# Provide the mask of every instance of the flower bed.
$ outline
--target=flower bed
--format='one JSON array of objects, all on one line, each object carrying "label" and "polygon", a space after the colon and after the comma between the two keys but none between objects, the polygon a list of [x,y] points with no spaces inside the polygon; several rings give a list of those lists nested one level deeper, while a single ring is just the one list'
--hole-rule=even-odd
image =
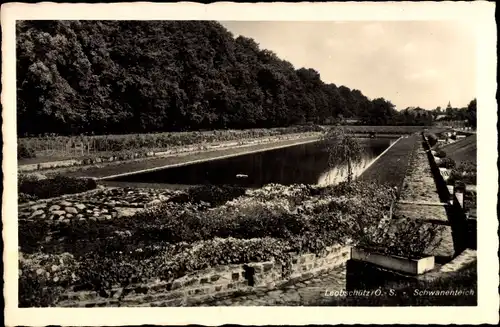
[{"label": "flower bed", "polygon": [[470,184],[475,185],[477,184],[477,165],[472,162],[462,162],[459,166],[452,169],[448,182],[451,186],[457,182],[460,181],[466,184]]},{"label": "flower bed", "polygon": [[[68,224],[56,226],[47,224],[45,220],[20,221],[19,251],[37,256],[39,251],[56,257],[70,255],[74,260],[66,269],[71,279],[59,277],[55,279],[50,274],[50,266],[42,264],[45,275],[39,273],[40,265],[21,264],[22,278],[20,287],[37,288],[43,290],[92,290],[106,297],[116,285],[125,286],[154,279],[170,282],[191,272],[220,265],[272,260],[283,263],[286,272],[291,253],[319,253],[329,246],[353,242],[363,244],[386,244],[391,238],[378,237],[376,241],[370,235],[376,232],[394,198],[394,193],[389,187],[357,182],[350,185],[344,183],[334,187],[316,188],[293,186],[281,191],[249,191],[248,195],[238,197],[222,205],[213,207],[203,202],[197,204],[166,202],[130,217],[110,220],[83,221],[73,220]],[[23,303],[30,303],[34,299],[25,298]],[[51,303],[57,302],[57,294],[52,294],[54,299]],[[297,204],[299,198],[304,199],[303,204]],[[21,289],[21,294],[27,294],[26,289]],[[45,305],[41,300],[35,305]]]}]

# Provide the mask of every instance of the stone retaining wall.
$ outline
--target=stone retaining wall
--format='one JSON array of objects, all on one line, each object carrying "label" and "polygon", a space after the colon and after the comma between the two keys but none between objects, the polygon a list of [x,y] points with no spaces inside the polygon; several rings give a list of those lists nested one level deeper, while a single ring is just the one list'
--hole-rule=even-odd
[{"label": "stone retaining wall", "polygon": [[432,153],[430,145],[423,132],[422,135],[432,174],[440,197],[443,202],[445,201],[449,203],[447,207],[447,214],[453,231],[455,243],[455,249],[456,253],[460,253],[468,247],[474,247],[475,239],[470,238],[471,231],[469,229],[473,226],[469,226],[465,212],[459,202],[455,193],[451,193],[446,182]]},{"label": "stone retaining wall", "polygon": [[[287,270],[280,263],[271,261],[234,265],[221,266],[192,273],[171,282],[166,282],[158,280],[145,284],[130,285],[124,288],[119,287],[113,288],[108,297],[99,296],[96,292],[82,291],[76,292],[72,291],[64,294],[57,306],[61,307],[140,306],[183,306],[206,302],[236,294],[247,293],[273,289],[279,286],[323,274],[343,265],[350,259],[351,253],[350,246],[336,246],[328,247],[322,255],[306,254],[292,256],[291,268]],[[292,272],[287,276],[286,271]]]}]

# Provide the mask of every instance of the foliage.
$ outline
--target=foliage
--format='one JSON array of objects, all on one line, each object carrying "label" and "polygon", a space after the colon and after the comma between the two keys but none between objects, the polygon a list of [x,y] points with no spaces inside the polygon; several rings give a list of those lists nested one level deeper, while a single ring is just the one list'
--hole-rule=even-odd
[{"label": "foliage", "polygon": [[18,145],[17,152],[17,158],[20,159],[24,159],[35,158],[36,156],[36,151],[31,147],[20,142]]},{"label": "foliage", "polygon": [[22,178],[18,181],[18,192],[26,195],[22,197],[28,196],[35,197],[38,199],[43,199],[55,197],[66,194],[79,193],[94,189],[97,187],[96,181],[92,179],[86,179],[74,178],[58,175],[49,179],[37,180],[26,180]]},{"label": "foliage", "polygon": [[347,163],[347,182],[351,182],[353,178],[352,166],[360,162],[362,158],[363,148],[358,140],[349,131],[345,131],[344,128],[332,128],[323,136],[323,141],[326,143],[329,155],[328,162],[331,167],[341,166]]},{"label": "foliage", "polygon": [[171,202],[182,203],[199,203],[204,202],[208,203],[212,206],[218,206],[223,204],[230,200],[245,194],[246,189],[242,187],[228,186],[224,186],[204,185],[190,188],[187,192],[187,194],[180,194],[174,197],[170,200]]},{"label": "foliage", "polygon": [[477,184],[477,167],[476,163],[467,161],[468,162],[462,162],[458,167],[454,167],[450,173],[449,178],[447,182],[452,185],[457,182],[462,182],[466,184],[470,184],[475,185]]},{"label": "foliage", "polygon": [[271,51],[263,49],[252,39],[242,36],[235,37],[218,22],[205,21],[19,21],[16,26],[16,40],[18,92],[18,136],[49,134],[73,135],[82,133],[109,134],[236,128],[276,127],[310,123],[326,123],[334,121],[341,115],[346,118],[356,117],[369,124],[414,124],[413,119],[397,121],[398,113],[390,102],[382,98],[370,100],[358,90],[323,82],[319,73],[313,69],[303,68],[297,69]]},{"label": "foliage", "polygon": [[436,153],[435,156],[439,158],[445,158],[447,154],[446,153],[444,150],[440,149],[439,149],[435,151],[437,152]]},{"label": "foliage", "polygon": [[49,145],[51,150],[56,149],[72,151],[78,153],[72,148],[76,145],[82,144],[88,150],[82,151],[86,154],[96,152],[103,152],[112,153],[116,156],[130,154],[131,150],[135,153],[140,152],[146,152],[145,149],[153,150],[158,149],[168,149],[179,146],[183,147],[196,144],[220,142],[271,136],[278,136],[296,133],[315,132],[319,131],[319,127],[315,125],[305,125],[282,128],[260,129],[232,130],[196,131],[186,132],[171,132],[136,134],[110,135],[87,136],[89,135],[73,136],[57,136],[25,138],[20,138],[18,142],[37,151],[45,151]]},{"label": "foliage", "polygon": [[467,118],[469,126],[475,129],[476,129],[477,125],[477,101],[478,100],[474,99],[468,104],[467,109]]},{"label": "foliage", "polygon": [[[71,288],[76,291],[85,289],[97,291],[100,296],[110,297],[114,286],[126,287],[155,279],[170,281],[194,271],[221,265],[273,260],[284,265],[284,274],[289,273],[290,253],[321,253],[325,247],[337,244],[390,245],[403,234],[415,235],[414,225],[402,229],[398,227],[389,234],[385,221],[389,208],[395,197],[395,192],[391,187],[356,181],[327,187],[290,186],[272,185],[259,190],[248,191],[248,195],[234,198],[223,205],[212,208],[200,201],[200,204],[168,202],[130,217],[124,217],[115,220],[91,222],[75,220],[68,225],[56,226],[38,221],[20,221],[19,239],[21,252],[36,252],[31,256],[30,265],[22,265],[22,273],[26,276],[20,289],[24,303],[39,305],[49,305],[58,298],[48,293],[46,302],[30,296],[30,292],[44,297],[48,289]],[[392,245],[392,252],[413,254],[424,246],[418,244],[432,241],[423,236],[423,240],[411,237],[416,244],[405,244],[406,253]],[[66,257],[64,268],[53,260],[60,257]],[[42,268],[50,274],[42,276],[36,272]],[[55,275],[49,271],[54,264],[61,267],[54,270]],[[46,252],[38,259],[40,249]],[[413,252],[407,250],[413,246]]]},{"label": "foliage", "polygon": [[453,169],[456,165],[455,161],[452,159],[448,157],[445,157],[440,160],[438,164],[438,167],[442,168]]},{"label": "foliage", "polygon": [[431,148],[435,146],[436,145],[438,141],[438,137],[433,133],[425,133],[425,136]]}]

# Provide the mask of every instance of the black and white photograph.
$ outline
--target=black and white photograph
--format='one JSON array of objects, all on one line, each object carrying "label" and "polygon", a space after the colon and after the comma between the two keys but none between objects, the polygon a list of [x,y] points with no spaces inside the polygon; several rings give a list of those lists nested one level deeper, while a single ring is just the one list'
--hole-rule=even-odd
[{"label": "black and white photograph", "polygon": [[[78,8],[68,5],[69,16],[58,19],[21,14],[7,21],[12,31],[9,59],[2,80],[12,98],[3,97],[4,189],[10,188],[10,201],[3,200],[4,237],[15,238],[6,257],[12,267],[18,309],[69,308],[91,312],[92,308],[188,307],[195,316],[197,308],[254,307],[336,310],[348,307],[421,308],[452,307],[480,310],[480,285],[497,286],[479,282],[478,272],[489,264],[478,252],[488,249],[481,240],[496,239],[496,128],[495,88],[483,72],[481,49],[496,40],[481,41],[480,20],[459,16],[464,8],[449,6],[452,18],[398,19],[338,17],[328,20],[310,16],[270,19],[252,13],[231,17],[208,14],[165,19],[133,16],[101,19],[99,15],[78,18]],[[481,14],[495,6],[469,6]],[[498,309],[498,297],[488,302]],[[479,270],[478,256],[486,261]],[[491,272],[498,276],[498,265]]]}]

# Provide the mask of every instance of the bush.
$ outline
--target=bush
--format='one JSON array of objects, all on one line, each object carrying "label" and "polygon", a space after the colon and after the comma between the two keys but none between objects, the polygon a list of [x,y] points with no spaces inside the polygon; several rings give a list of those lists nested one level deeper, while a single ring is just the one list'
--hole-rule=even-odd
[{"label": "bush", "polygon": [[446,157],[444,158],[442,158],[438,164],[438,167],[442,168],[453,169],[456,165],[455,161],[453,159]]},{"label": "bush", "polygon": [[19,193],[18,196],[18,201],[19,203],[23,203],[27,202],[34,201],[38,200],[38,197],[34,195],[24,194],[26,193]]},{"label": "bush", "polygon": [[18,183],[18,192],[31,196],[35,196],[39,199],[43,199],[55,197],[66,194],[70,194],[79,193],[94,189],[97,187],[96,181],[92,179],[84,179],[67,177],[59,175],[49,179],[39,180],[26,180],[21,178]]},{"label": "bush", "polygon": [[187,195],[183,194],[179,194],[171,199],[170,202],[179,203],[199,203],[204,202],[208,203],[212,206],[218,206],[223,204],[237,197],[244,195],[246,191],[246,189],[242,187],[226,186],[221,186],[205,185],[203,186],[195,187],[191,188],[187,191]]},{"label": "bush", "polygon": [[477,185],[477,167],[475,163],[471,162],[462,162],[459,166],[455,168],[451,171],[450,176],[447,182],[449,184],[453,184],[458,181],[460,181],[466,184],[470,184]]},{"label": "bush", "polygon": [[20,159],[25,159],[34,158],[36,157],[36,153],[34,149],[28,145],[26,144],[20,143],[18,144],[17,153],[17,158]]},{"label": "bush", "polygon": [[439,158],[445,158],[447,154],[446,153],[446,152],[440,149],[436,151],[436,155],[435,156]]},{"label": "bush", "polygon": [[426,133],[425,135],[430,146],[431,147],[435,146],[436,145],[438,141],[438,137],[435,134],[431,133]]}]

